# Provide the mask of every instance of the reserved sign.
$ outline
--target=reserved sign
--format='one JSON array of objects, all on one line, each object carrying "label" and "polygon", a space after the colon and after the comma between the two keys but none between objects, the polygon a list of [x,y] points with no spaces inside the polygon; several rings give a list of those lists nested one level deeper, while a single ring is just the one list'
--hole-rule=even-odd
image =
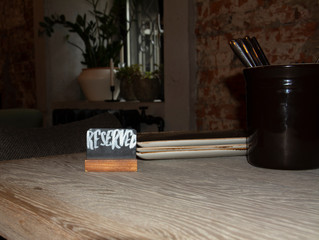
[{"label": "reserved sign", "polygon": [[[128,162],[128,164],[132,164],[132,161],[136,162],[136,149],[137,139],[136,130],[132,129],[118,129],[96,128],[92,128],[87,131],[86,139],[87,147],[87,158],[85,163],[86,167],[86,171],[88,171],[90,166],[94,167],[95,171],[104,171],[106,167],[111,169],[114,163],[118,166],[127,167],[125,161],[126,159]],[[113,160],[111,161],[105,161],[107,160]],[[113,170],[106,170],[111,171]]]}]

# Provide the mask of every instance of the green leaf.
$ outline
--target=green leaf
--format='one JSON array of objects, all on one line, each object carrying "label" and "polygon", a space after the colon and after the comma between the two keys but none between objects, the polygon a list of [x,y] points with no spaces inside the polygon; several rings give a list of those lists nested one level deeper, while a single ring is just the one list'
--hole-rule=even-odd
[{"label": "green leaf", "polygon": [[39,22],[39,26],[45,28],[47,28],[47,24],[43,22]]},{"label": "green leaf", "polygon": [[118,2],[125,3],[126,0],[115,0],[110,13],[106,12],[107,1],[105,1],[105,9],[102,5],[103,11],[97,9],[97,6],[101,6],[100,0],[85,0],[91,5],[91,9],[87,13],[92,15],[93,20],[87,21],[87,14],[82,15],[78,14],[75,21],[71,22],[66,20],[65,15],[51,15],[51,17],[44,17],[43,21],[39,23],[42,32],[49,36],[53,34],[55,25],[61,25],[67,29],[70,34],[75,34],[79,36],[83,42],[84,48],[83,50],[77,45],[69,41],[69,35],[66,36],[66,41],[76,47],[82,50],[83,62],[88,67],[108,66],[111,58],[113,58],[115,64],[118,64],[120,50],[122,45],[119,40],[113,41],[115,39],[124,39],[125,35],[121,29],[125,29],[126,22],[122,27],[123,23],[119,22],[118,13]]},{"label": "green leaf", "polygon": [[52,18],[46,17],[44,17],[44,21],[50,24],[51,24],[54,22],[50,19]]},{"label": "green leaf", "polygon": [[78,25],[82,26],[86,25],[85,24],[84,20],[81,15],[77,15],[76,22]]},{"label": "green leaf", "polygon": [[64,15],[60,15],[60,21],[65,22],[66,20],[65,16]]}]

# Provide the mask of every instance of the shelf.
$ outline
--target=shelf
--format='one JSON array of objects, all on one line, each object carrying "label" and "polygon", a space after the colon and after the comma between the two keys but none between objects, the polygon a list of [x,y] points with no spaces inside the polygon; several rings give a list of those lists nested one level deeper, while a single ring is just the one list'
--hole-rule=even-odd
[{"label": "shelf", "polygon": [[120,102],[115,102],[93,101],[60,101],[58,102],[54,102],[52,105],[52,109],[101,109],[118,110],[122,110],[139,109],[140,107],[157,108],[164,108],[164,102],[140,102],[136,101]]},{"label": "shelf", "polygon": [[[65,101],[53,102],[51,107],[52,121],[48,124],[57,124],[66,123],[71,121],[83,119],[83,116],[93,116],[96,112],[96,110],[102,110],[111,111],[117,112],[117,110],[136,110],[141,112],[140,107],[146,107],[147,109],[145,113],[149,116],[160,118],[164,119],[164,115],[165,102],[140,102],[136,101],[122,102],[114,102],[94,101],[90,101],[84,100],[82,101]],[[123,114],[125,121],[122,126],[128,125],[135,128],[136,121],[134,120],[135,114],[127,115]],[[149,123],[142,126],[139,124],[137,129],[140,131],[157,131],[156,125],[155,130],[153,125],[149,127]],[[59,115],[53,115],[54,112]],[[140,120],[139,116],[137,121],[141,121]],[[80,118],[76,117],[80,115]],[[82,113],[84,110],[85,114]],[[55,111],[58,110],[58,113]],[[77,112],[81,112],[80,114]]]}]

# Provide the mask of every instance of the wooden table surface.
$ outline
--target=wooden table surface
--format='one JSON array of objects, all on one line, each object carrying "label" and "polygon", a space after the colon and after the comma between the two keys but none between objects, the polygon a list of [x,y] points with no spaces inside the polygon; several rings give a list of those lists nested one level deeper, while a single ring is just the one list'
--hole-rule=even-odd
[{"label": "wooden table surface", "polygon": [[84,173],[84,165],[85,153],[71,155],[4,161],[0,162],[0,235],[8,239],[47,239],[155,239],[274,239],[319,239],[319,170],[295,171],[285,171],[256,168],[248,164],[245,157],[225,157],[205,159],[138,161],[138,172],[123,173]]}]

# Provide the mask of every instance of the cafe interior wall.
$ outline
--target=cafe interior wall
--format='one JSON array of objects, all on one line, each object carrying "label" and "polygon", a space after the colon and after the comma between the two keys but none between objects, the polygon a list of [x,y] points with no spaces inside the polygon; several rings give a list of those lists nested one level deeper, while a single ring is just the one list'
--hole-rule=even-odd
[{"label": "cafe interior wall", "polygon": [[36,91],[35,68],[34,34],[33,23],[33,0],[4,0],[0,2],[0,93],[1,97],[0,102],[0,108],[11,108],[24,107],[29,108],[36,107]]},{"label": "cafe interior wall", "polygon": [[[46,80],[50,90],[47,94],[48,100],[49,102],[78,100],[83,98],[77,78],[81,71],[85,66],[80,63],[82,59],[81,51],[77,49],[72,45],[67,43],[65,38],[68,34],[70,37],[70,41],[82,47],[83,45],[79,37],[75,34],[70,34],[66,29],[61,26],[56,26],[54,34],[50,38],[45,36],[46,74]],[[53,14],[64,14],[68,20],[73,21],[76,19],[76,15],[86,13],[88,5],[86,1],[70,0],[67,1],[63,0],[43,0],[44,14],[45,16],[49,16]]]},{"label": "cafe interior wall", "polygon": [[[82,67],[79,63],[81,56],[80,52],[74,50],[74,47],[66,43],[63,37],[67,32],[62,28],[56,29],[55,34],[50,38],[38,36],[38,23],[42,20],[44,15],[48,15],[52,13],[65,13],[67,17],[73,18],[75,14],[84,9],[82,3],[85,1],[71,0],[7,0],[0,2],[1,15],[0,18],[0,27],[1,35],[0,40],[1,46],[0,53],[0,89],[3,94],[1,99],[2,103],[0,107],[37,107],[44,112],[46,118],[50,120],[50,106],[53,101],[60,101],[77,100],[82,98],[80,88],[76,81],[76,78],[80,72]],[[176,21],[178,27],[170,23],[171,28],[170,32],[177,38],[176,44],[171,46],[171,49],[175,49],[180,39],[187,39],[187,33],[188,29],[187,25],[189,2],[193,10],[193,0],[186,1],[182,0],[168,0],[166,6],[170,11],[171,18],[169,20]],[[184,98],[176,102],[173,110],[169,106],[169,110],[170,119],[175,122],[171,128],[179,127],[181,129],[189,129],[189,121],[185,121],[185,118],[189,118],[189,109],[184,100],[188,100],[187,89],[187,84],[183,84]],[[182,64],[178,64],[179,67],[171,67],[174,71],[169,75],[174,76],[177,70],[181,82],[189,78],[184,68],[187,67],[187,60]],[[183,48],[178,48],[180,58],[174,59],[174,64],[176,64],[175,60],[188,59],[187,48],[188,44],[183,44]],[[175,119],[177,112],[178,116],[182,120],[182,123]],[[177,81],[172,81],[174,87],[179,84]],[[179,8],[179,14],[175,14],[175,8]],[[171,94],[168,98],[175,99],[175,95]],[[170,92],[176,91],[172,87]],[[178,111],[174,111],[177,107]]]},{"label": "cafe interior wall", "polygon": [[272,0],[196,0],[197,11],[195,32],[196,36],[197,70],[197,99],[196,104],[197,126],[198,130],[205,130],[209,129],[218,130],[245,128],[245,85],[242,71],[244,67],[239,60],[235,57],[228,44],[230,39],[248,36],[255,36],[262,46],[271,64],[286,64],[298,62],[314,63],[319,56],[319,33],[318,24],[319,0],[284,0],[280,1]]},{"label": "cafe interior wall", "polygon": [[[38,36],[38,22],[43,19],[38,16],[49,15],[57,13],[64,13],[72,19],[77,13],[86,11],[87,6],[85,1],[71,0],[66,1],[62,0],[4,0],[0,2],[0,73],[0,91],[1,99],[0,103],[2,108],[15,108],[20,107],[31,108],[39,106],[37,95],[37,77],[37,68],[44,68],[43,73],[47,74],[38,81],[46,82],[42,87],[41,91],[46,93],[49,102],[53,101],[74,100],[82,97],[80,88],[76,81],[76,77],[81,71],[82,65],[78,63],[81,56],[80,51],[74,51],[74,47],[66,43],[65,38],[67,31],[61,27],[51,38],[41,37]],[[45,49],[42,58],[37,62],[35,58],[39,47],[37,41],[45,41]],[[77,12],[74,11],[74,6],[77,6]],[[71,39],[78,43],[77,39]]]},{"label": "cafe interior wall", "polygon": [[[195,16],[196,20],[195,30],[196,63],[197,67],[196,80],[197,87],[195,104],[196,114],[196,125],[198,130],[212,130],[244,128],[245,124],[245,96],[244,81],[242,73],[243,66],[228,47],[228,41],[233,38],[238,38],[248,35],[257,37],[272,64],[283,64],[295,62],[314,62],[319,55],[318,15],[316,14],[319,10],[318,1],[308,0],[286,0],[282,1],[258,0],[190,0],[196,4]],[[35,73],[35,62],[33,18],[33,0],[10,0],[0,2],[0,47],[0,94],[2,91],[2,107],[33,107],[37,105]],[[58,52],[52,51],[57,63],[55,81],[56,87],[55,92],[62,100],[76,98],[80,95],[80,91],[76,82],[72,81],[73,86],[65,84],[64,77],[59,74],[67,72],[71,68],[73,72],[81,70],[68,65],[68,69],[58,64],[60,59],[65,59],[65,54],[62,58]],[[55,36],[61,48],[66,48],[72,55],[74,49],[64,44],[61,36]],[[60,3],[59,7],[65,10],[63,5],[66,1],[54,1]],[[66,60],[71,64],[78,55]],[[59,83],[63,83],[64,90]]]}]

